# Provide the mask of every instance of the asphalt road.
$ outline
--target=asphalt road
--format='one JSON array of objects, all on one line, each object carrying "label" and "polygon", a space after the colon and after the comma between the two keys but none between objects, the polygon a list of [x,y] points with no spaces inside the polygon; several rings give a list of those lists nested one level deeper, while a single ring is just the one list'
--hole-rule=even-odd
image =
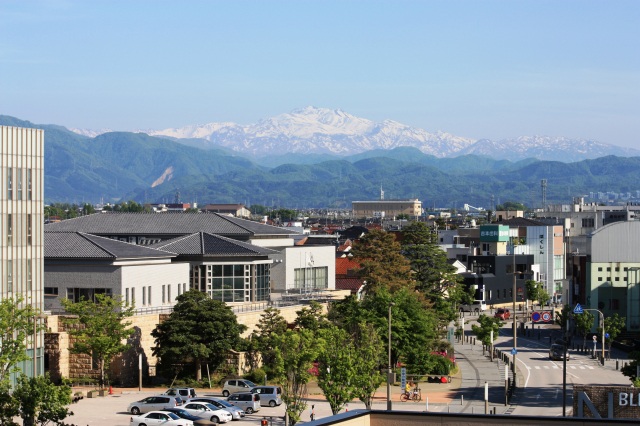
[{"label": "asphalt road", "polygon": [[[521,376],[519,381],[520,387],[516,392],[513,402],[515,407],[511,414],[520,415],[530,415],[563,416],[563,362],[550,360],[548,354],[550,342],[549,336],[559,330],[557,326],[542,326],[540,340],[536,331],[529,337],[522,337],[518,336],[517,345],[518,352],[516,358],[518,371]],[[577,384],[610,385],[629,386],[629,379],[620,372],[615,370],[612,366],[615,361],[608,361],[606,368],[588,354],[570,350],[570,358],[567,362],[566,377],[566,410],[567,416],[572,416],[572,385]],[[497,347],[509,351],[513,344],[511,324],[506,324],[501,331]],[[544,406],[544,411],[539,410]]]}]

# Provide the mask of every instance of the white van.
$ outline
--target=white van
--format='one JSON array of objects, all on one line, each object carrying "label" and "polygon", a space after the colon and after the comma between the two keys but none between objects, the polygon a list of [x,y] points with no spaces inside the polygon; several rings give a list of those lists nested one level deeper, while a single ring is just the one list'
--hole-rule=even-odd
[{"label": "white van", "polygon": [[260,401],[261,399],[259,394],[255,394],[250,392],[238,392],[230,395],[227,400],[229,403],[245,411],[247,414],[251,414],[260,410],[261,405]]},{"label": "white van", "polygon": [[461,304],[459,310],[461,312],[470,312],[479,313],[484,311],[488,309],[484,300],[476,300],[471,304]]},{"label": "white van", "polygon": [[282,389],[278,386],[255,386],[251,391],[251,393],[255,393],[260,395],[261,406],[275,407],[282,404],[281,393],[282,395]]}]

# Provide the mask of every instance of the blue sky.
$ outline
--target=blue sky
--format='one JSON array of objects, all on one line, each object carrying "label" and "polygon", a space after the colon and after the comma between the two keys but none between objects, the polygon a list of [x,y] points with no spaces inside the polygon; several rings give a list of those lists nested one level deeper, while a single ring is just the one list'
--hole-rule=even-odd
[{"label": "blue sky", "polygon": [[35,122],[93,129],[109,128],[114,130],[157,129],[222,121],[244,124],[309,105],[342,110],[377,121],[391,119],[432,132],[439,130],[466,137],[496,139],[526,135],[582,137],[622,146],[640,147],[640,1],[516,1],[349,1],[241,1],[203,1],[1,0],[0,5],[0,113]]}]

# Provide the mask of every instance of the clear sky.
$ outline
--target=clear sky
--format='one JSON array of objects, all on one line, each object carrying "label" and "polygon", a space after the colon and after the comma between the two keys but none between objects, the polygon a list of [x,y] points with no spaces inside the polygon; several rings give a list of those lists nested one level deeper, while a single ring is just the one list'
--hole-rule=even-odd
[{"label": "clear sky", "polygon": [[579,137],[640,149],[640,1],[541,0],[353,1],[293,1],[100,0],[0,0],[0,113],[39,123],[91,129],[109,128],[115,130],[156,129],[224,121],[246,124],[308,105],[337,109],[377,121],[391,119],[432,132],[440,130],[464,137],[496,139],[527,135]]}]

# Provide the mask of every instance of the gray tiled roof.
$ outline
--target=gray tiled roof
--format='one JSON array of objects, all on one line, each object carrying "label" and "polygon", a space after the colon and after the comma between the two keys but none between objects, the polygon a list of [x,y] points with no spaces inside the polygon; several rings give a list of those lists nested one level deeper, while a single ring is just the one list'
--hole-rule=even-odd
[{"label": "gray tiled roof", "polygon": [[228,238],[203,232],[193,234],[175,238],[148,246],[155,248],[164,250],[183,255],[204,255],[227,256],[266,256],[272,254],[279,254],[278,251],[253,245]]},{"label": "gray tiled roof", "polygon": [[44,255],[45,259],[69,259],[73,258],[77,259],[81,258],[86,259],[116,259],[149,258],[167,258],[176,257],[173,253],[143,246],[136,245],[107,238],[92,235],[80,232],[47,232],[44,233]]},{"label": "gray tiled roof", "polygon": [[127,213],[107,212],[84,216],[45,225],[45,231],[53,231],[84,232],[93,234],[124,235],[182,235],[203,232],[218,235],[252,238],[254,236],[275,236],[284,237],[297,233],[292,231],[244,219],[213,213]]}]

